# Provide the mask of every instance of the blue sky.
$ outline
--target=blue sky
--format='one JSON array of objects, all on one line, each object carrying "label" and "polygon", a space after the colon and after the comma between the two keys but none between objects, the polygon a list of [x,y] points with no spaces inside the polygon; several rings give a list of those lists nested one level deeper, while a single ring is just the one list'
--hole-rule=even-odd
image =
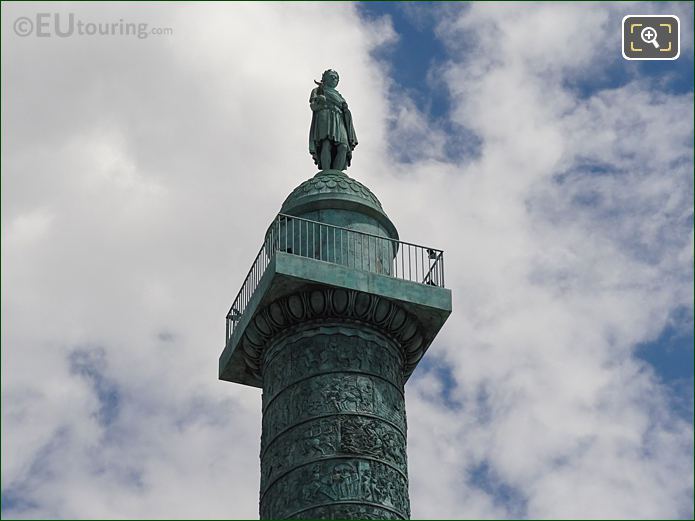
[{"label": "blue sky", "polygon": [[[448,92],[432,78],[429,73],[449,59],[444,43],[434,35],[437,18],[430,11],[432,6],[423,2],[403,3],[381,2],[361,2],[358,8],[361,15],[367,18],[388,16],[392,21],[394,29],[399,36],[398,41],[376,53],[377,57],[388,64],[391,76],[398,87],[408,92],[419,109],[433,119],[446,121],[449,108]],[[693,414],[693,370],[695,365],[692,309],[679,309],[674,314],[673,319],[653,341],[641,343],[635,350],[636,355],[650,364],[665,384],[671,386],[675,395],[673,407],[692,422]],[[684,53],[679,59],[674,61],[650,61],[618,62],[600,75],[577,78],[571,84],[578,97],[588,98],[601,89],[621,87],[637,77],[644,78],[652,84],[654,89],[664,93],[681,94],[693,91],[693,53]],[[445,373],[440,376],[451,386],[452,381]],[[632,13],[640,14],[639,8],[626,8]],[[692,227],[692,214],[689,222]]]},{"label": "blue sky", "polygon": [[399,35],[398,41],[392,45],[378,51],[376,55],[388,64],[391,76],[398,86],[409,91],[420,110],[425,111],[434,118],[442,118],[446,116],[449,107],[446,90],[432,81],[427,81],[430,70],[447,59],[446,47],[434,34],[436,20],[433,14],[427,14],[428,7],[425,3],[400,4],[384,2],[363,2],[358,5],[360,15],[368,19],[376,17],[388,16],[392,21],[394,29]]},{"label": "blue sky", "polygon": [[[253,518],[257,516],[260,392],[217,380],[217,362],[224,336],[224,315],[244,278],[267,226],[293,188],[316,172],[306,150],[309,90],[325,68],[338,69],[360,140],[348,173],[374,190],[404,240],[444,249],[455,311],[406,386],[411,501],[414,518],[693,518],[693,12],[691,3],[363,3],[152,4],[3,4],[2,315],[2,518]],[[619,52],[620,21],[625,14],[667,13],[681,16],[683,53],[673,62],[625,62]],[[11,24],[45,11],[95,22],[130,21],[174,29],[168,37],[18,37]],[[317,27],[331,27],[329,44],[316,34]]]}]

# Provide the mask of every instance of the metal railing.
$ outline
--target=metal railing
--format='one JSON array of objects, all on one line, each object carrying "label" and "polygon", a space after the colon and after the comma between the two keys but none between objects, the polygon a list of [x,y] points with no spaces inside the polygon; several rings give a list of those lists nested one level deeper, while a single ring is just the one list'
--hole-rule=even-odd
[{"label": "metal railing", "polygon": [[236,325],[243,314],[274,254],[278,251],[401,279],[433,286],[444,287],[444,266],[443,251],[356,230],[283,214],[278,214],[269,228],[259,251],[226,318],[226,341],[230,339]]}]

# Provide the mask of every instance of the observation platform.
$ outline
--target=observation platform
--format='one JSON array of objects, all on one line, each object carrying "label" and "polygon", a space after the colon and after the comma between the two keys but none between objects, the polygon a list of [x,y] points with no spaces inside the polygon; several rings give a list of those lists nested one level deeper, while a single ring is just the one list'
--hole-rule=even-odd
[{"label": "observation platform", "polygon": [[[391,238],[283,213],[279,213],[269,227],[261,247],[226,317],[226,336],[225,347],[219,359],[219,379],[259,387],[263,385],[260,373],[259,352],[264,332],[279,327],[293,325],[293,318],[311,316],[312,307],[329,305],[313,298],[305,302],[299,300],[273,312],[270,304],[284,296],[326,288],[347,294],[357,292],[382,298],[397,304],[407,312],[402,319],[417,322],[417,335],[408,340],[404,378],[405,383],[451,312],[451,291],[444,285],[444,251]],[[339,310],[333,298],[330,313],[359,322],[361,308],[358,302]],[[383,321],[394,321],[402,318],[384,316]],[[371,300],[367,298],[362,307],[368,307]],[[351,316],[344,316],[348,308]]]}]

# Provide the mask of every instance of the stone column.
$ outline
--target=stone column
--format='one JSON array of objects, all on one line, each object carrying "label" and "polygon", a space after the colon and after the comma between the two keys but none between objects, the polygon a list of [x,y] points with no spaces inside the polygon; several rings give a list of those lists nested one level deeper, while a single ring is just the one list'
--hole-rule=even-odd
[{"label": "stone column", "polygon": [[374,194],[367,187],[337,170],[324,170],[302,183],[287,197],[268,230],[264,243],[228,313],[226,343],[219,362],[219,379],[263,389],[263,424],[261,446],[260,518],[264,519],[406,519],[410,516],[406,451],[406,426],[403,387],[451,312],[451,292],[443,287],[443,252],[399,241],[399,234]]},{"label": "stone column", "polygon": [[417,340],[418,332],[407,312],[392,302],[370,294],[340,289],[320,288],[283,297],[270,304],[256,321],[250,338],[265,345],[262,356],[263,402],[260,507],[261,518],[366,519],[407,519],[409,515],[404,394],[404,347]]}]

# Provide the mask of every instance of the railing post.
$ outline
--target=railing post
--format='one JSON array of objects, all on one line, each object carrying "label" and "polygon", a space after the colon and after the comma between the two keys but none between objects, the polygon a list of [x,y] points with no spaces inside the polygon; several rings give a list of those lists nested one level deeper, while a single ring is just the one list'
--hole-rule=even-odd
[{"label": "railing post", "polygon": [[[395,267],[396,278],[398,275],[398,263],[399,249],[394,249],[396,250],[392,250]],[[392,248],[396,248],[395,247],[393,243],[396,241],[392,241],[392,247]]]},{"label": "railing post", "polygon": [[412,272],[411,253],[411,247],[412,246],[408,245],[408,249],[409,265],[409,279],[407,279],[413,281],[412,276]]},{"label": "railing post", "polygon": [[440,252],[439,259],[440,257],[441,273],[441,287],[445,287],[444,276],[444,261],[443,252]]},{"label": "railing post", "polygon": [[404,260],[404,252],[402,247],[400,250],[401,266],[402,264],[401,276],[405,279]]}]

